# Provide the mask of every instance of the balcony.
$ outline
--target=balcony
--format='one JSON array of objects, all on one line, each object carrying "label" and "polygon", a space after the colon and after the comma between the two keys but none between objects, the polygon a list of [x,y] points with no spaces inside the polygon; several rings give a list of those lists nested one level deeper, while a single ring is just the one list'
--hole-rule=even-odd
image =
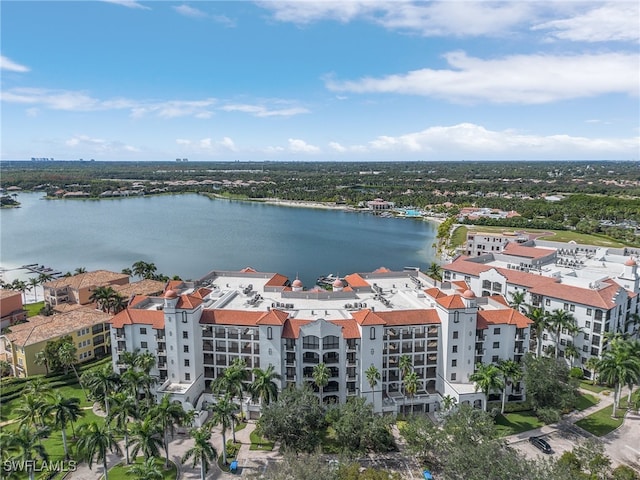
[{"label": "balcony", "polygon": [[438,335],[438,328],[430,327],[427,331],[427,335],[430,337],[437,337]]}]

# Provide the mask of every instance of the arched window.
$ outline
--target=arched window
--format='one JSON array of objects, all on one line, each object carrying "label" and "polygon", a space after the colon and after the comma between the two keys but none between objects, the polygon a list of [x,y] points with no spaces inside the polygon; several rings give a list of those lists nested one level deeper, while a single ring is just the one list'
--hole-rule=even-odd
[{"label": "arched window", "polygon": [[274,337],[273,336],[272,327],[267,327],[267,339],[270,340]]},{"label": "arched window", "polygon": [[339,339],[338,337],[333,335],[328,335],[330,336],[325,336],[323,339],[323,349],[338,349],[339,347]]},{"label": "arched window", "polygon": [[375,340],[376,336],[375,327],[370,327],[370,340]]}]

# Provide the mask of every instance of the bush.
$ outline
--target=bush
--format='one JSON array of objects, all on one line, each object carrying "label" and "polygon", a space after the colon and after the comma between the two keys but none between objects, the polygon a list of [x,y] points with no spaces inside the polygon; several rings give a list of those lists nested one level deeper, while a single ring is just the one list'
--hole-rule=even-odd
[{"label": "bush", "polygon": [[613,470],[611,479],[616,480],[639,480],[640,476],[631,468],[625,465],[620,465]]},{"label": "bush", "polygon": [[235,458],[237,455],[240,449],[241,445],[240,443],[235,443],[234,444],[232,440],[228,440],[226,445],[227,457],[228,458]]},{"label": "bush", "polygon": [[539,419],[546,424],[555,423],[560,420],[560,412],[555,409],[546,407],[548,408],[540,408],[536,410],[536,414]]},{"label": "bush", "polygon": [[569,376],[570,378],[574,378],[579,380],[583,380],[584,373],[582,369],[578,367],[574,367],[570,369]]}]

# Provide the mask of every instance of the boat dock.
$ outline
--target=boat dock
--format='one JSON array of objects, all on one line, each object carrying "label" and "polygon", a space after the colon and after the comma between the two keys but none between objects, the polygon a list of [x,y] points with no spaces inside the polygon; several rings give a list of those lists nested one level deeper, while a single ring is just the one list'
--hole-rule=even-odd
[{"label": "boat dock", "polygon": [[52,268],[37,264],[29,264],[27,265],[23,265],[21,268],[29,271],[33,273],[50,275],[52,277],[57,277],[62,276],[62,272],[56,271]]}]

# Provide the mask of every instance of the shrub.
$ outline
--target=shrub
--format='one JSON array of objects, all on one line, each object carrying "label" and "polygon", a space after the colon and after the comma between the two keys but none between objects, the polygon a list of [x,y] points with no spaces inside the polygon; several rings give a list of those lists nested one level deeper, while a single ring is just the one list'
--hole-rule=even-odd
[{"label": "shrub", "polygon": [[569,374],[570,378],[574,378],[579,380],[583,379],[584,373],[582,369],[578,367],[573,367],[572,369],[571,367]]},{"label": "shrub", "polygon": [[536,414],[539,419],[546,424],[554,423],[560,421],[560,412],[552,408],[547,407],[543,408],[536,409]]},{"label": "shrub", "polygon": [[235,458],[237,455],[240,449],[241,445],[240,443],[235,443],[234,444],[232,440],[228,440],[226,445],[227,457],[228,458]]}]

